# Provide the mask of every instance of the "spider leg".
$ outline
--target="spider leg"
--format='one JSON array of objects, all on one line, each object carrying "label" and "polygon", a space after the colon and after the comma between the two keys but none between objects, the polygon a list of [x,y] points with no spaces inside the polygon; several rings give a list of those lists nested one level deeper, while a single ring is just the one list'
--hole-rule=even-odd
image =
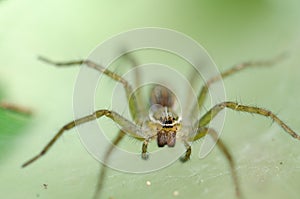
[{"label": "spider leg", "polygon": [[238,198],[242,198],[242,197],[239,184],[238,177],[237,173],[235,169],[235,163],[233,159],[231,154],[225,144],[218,138],[218,134],[217,133],[214,129],[205,127],[202,127],[198,129],[197,134],[193,139],[193,141],[195,141],[203,137],[208,134],[212,137],[217,144],[218,147],[226,158],[229,164],[232,178],[234,183],[235,189],[236,194]]},{"label": "spider leg", "polygon": [[[194,105],[192,111],[193,115],[194,113],[193,111],[197,110],[196,107],[198,106],[199,111],[203,107],[206,97],[208,93],[208,90],[211,85],[212,84],[220,80],[236,73],[247,68],[256,67],[267,67],[275,65],[278,62],[285,58],[286,54],[285,55],[284,53],[277,56],[272,59],[259,61],[251,61],[238,64],[227,70],[223,72],[219,75],[211,78],[207,81],[205,85],[203,85],[199,94],[197,98],[198,98],[198,103]],[[193,77],[194,76],[198,74],[193,72],[193,76],[191,77],[191,81],[195,83],[195,77]]]},{"label": "spider leg", "polygon": [[104,74],[114,80],[122,84],[123,84],[126,94],[127,99],[129,104],[129,107],[131,115],[132,116],[134,121],[138,121],[141,108],[140,108],[138,103],[137,102],[136,96],[134,92],[133,91],[132,87],[127,80],[126,80],[121,76],[113,72],[94,62],[89,60],[67,61],[69,62],[56,62],[43,57],[38,57],[38,59],[45,62],[59,67],[63,67],[76,65],[80,65],[84,64],[91,68],[92,68]]},{"label": "spider leg", "polygon": [[223,102],[216,105],[212,108],[200,119],[198,127],[200,128],[205,126],[209,124],[212,119],[222,110],[225,108],[228,108],[236,111],[240,111],[244,112],[257,114],[260,115],[271,118],[272,120],[282,127],[285,132],[286,132],[294,138],[300,140],[300,136],[295,132],[286,124],[273,113],[270,111],[262,108],[251,106],[241,105],[235,102],[231,102],[227,101],[229,102]]},{"label": "spider leg", "polygon": [[142,154],[141,155],[142,159],[147,160],[149,157],[147,150],[149,142],[149,140],[147,139],[145,139],[142,146]]},{"label": "spider leg", "polygon": [[[137,61],[130,53],[127,53],[123,55],[125,59],[127,59],[130,63],[132,67],[135,67],[139,65]],[[134,76],[135,80],[135,84],[137,85],[140,85],[141,81],[141,75],[139,70],[135,70],[135,76],[134,74],[135,78]]]},{"label": "spider leg", "polygon": [[181,163],[182,162],[185,162],[189,160],[190,158],[191,152],[191,148],[190,144],[186,141],[184,141],[184,144],[186,148],[186,152],[184,156],[180,158]]},{"label": "spider leg", "polygon": [[[146,116],[149,113],[147,113],[145,108],[143,107],[146,107],[143,100],[142,101],[141,94],[139,92],[135,92],[135,96],[138,109],[137,111],[140,113],[140,117],[142,115]],[[132,68],[139,66],[139,64],[136,58],[129,53],[125,53],[123,56],[130,64]],[[141,78],[142,76],[139,69],[135,69],[134,72],[134,85],[137,86],[141,85]]]},{"label": "spider leg", "polygon": [[93,198],[95,199],[99,198],[103,185],[103,182],[106,174],[106,170],[107,168],[105,164],[109,159],[110,155],[113,151],[114,147],[119,144],[122,139],[124,138],[125,132],[121,130],[118,133],[117,137],[114,139],[112,143],[113,143],[107,150],[104,157],[103,163],[104,163],[100,170],[99,174],[98,181],[95,192]]},{"label": "spider leg", "polygon": [[135,137],[141,137],[141,135],[139,135],[140,129],[139,127],[132,123],[128,120],[117,113],[112,111],[101,109],[103,110],[98,110],[96,111],[92,114],[75,120],[67,124],[60,129],[57,133],[43,149],[40,153],[29,160],[22,165],[22,167],[26,167],[27,166],[38,159],[43,156],[58,139],[62,136],[64,132],[73,128],[81,124],[94,120],[103,116],[105,116],[111,119],[115,122],[120,125],[125,132]]}]

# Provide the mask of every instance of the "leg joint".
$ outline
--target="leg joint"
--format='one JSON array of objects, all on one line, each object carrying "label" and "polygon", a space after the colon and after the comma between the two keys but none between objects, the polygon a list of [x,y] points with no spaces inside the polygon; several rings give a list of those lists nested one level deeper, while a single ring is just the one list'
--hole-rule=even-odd
[{"label": "leg joint", "polygon": [[108,117],[112,116],[110,115],[112,114],[110,110],[102,109],[104,110],[98,110],[93,114],[98,118],[104,115]]}]

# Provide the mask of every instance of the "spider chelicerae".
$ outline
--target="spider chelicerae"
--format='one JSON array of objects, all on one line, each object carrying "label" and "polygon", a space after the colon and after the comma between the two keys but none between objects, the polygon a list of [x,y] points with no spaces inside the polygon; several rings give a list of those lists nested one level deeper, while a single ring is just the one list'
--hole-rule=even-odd
[{"label": "spider chelicerae", "polygon": [[[55,142],[62,136],[64,132],[73,128],[78,125],[100,118],[104,116],[109,118],[121,127],[118,134],[114,140],[112,147],[107,150],[105,157],[107,160],[113,149],[113,145],[117,145],[126,134],[143,141],[141,156],[144,159],[148,159],[148,155],[147,151],[148,145],[151,140],[156,139],[158,147],[174,147],[177,139],[181,140],[186,148],[186,153],[179,159],[183,162],[189,160],[191,153],[191,146],[189,143],[200,139],[209,134],[215,141],[217,145],[229,163],[231,173],[237,197],[242,198],[234,161],[231,154],[224,143],[219,139],[216,131],[208,126],[215,116],[222,110],[226,108],[236,111],[245,112],[260,115],[271,118],[275,122],[287,133],[295,139],[300,140],[300,136],[296,133],[285,123],[273,113],[266,109],[254,106],[250,106],[231,101],[226,101],[215,105],[202,116],[197,119],[196,129],[194,134],[189,134],[190,136],[179,134],[184,127],[181,118],[173,109],[175,98],[174,94],[167,88],[163,86],[157,85],[152,88],[150,99],[150,104],[153,105],[146,121],[140,121],[144,116],[142,99],[134,92],[130,83],[121,76],[116,73],[111,71],[96,63],[89,60],[84,60],[65,62],[58,62],[52,61],[43,57],[39,57],[39,59],[49,64],[60,67],[79,65],[83,64],[100,72],[117,82],[123,85],[125,90],[131,116],[133,121],[131,121],[120,114],[111,110],[103,109],[95,111],[93,114],[77,119],[63,126],[38,155],[35,156],[23,164],[22,167],[25,167],[34,162],[41,157],[46,154]],[[272,66],[282,59],[282,55],[269,60],[240,63],[234,66],[228,70],[223,72],[218,76],[213,77],[203,85],[197,97],[197,104],[194,105],[200,109],[203,108],[204,103],[209,91],[209,87],[214,83],[222,79],[247,68],[256,67],[265,67]],[[100,192],[105,173],[103,168],[99,177],[97,189],[93,198],[98,198]]]}]

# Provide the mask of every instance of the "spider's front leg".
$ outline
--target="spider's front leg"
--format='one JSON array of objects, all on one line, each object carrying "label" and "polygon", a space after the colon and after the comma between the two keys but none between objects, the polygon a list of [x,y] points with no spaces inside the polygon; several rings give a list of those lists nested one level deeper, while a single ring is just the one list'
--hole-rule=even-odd
[{"label": "spider's front leg", "polygon": [[212,119],[222,110],[225,108],[228,108],[233,110],[238,111],[256,114],[271,118],[272,120],[282,127],[285,132],[286,132],[294,138],[300,140],[300,136],[294,131],[286,124],[273,113],[270,111],[262,108],[251,106],[242,105],[235,102],[231,102],[230,101],[226,102],[223,102],[219,104],[216,105],[211,109],[200,119],[198,127],[200,128],[205,126],[209,124]]},{"label": "spider's front leg", "polygon": [[219,112],[225,108],[228,108],[236,111],[240,111],[250,113],[261,115],[267,117],[269,117],[278,124],[290,135],[294,138],[300,140],[300,136],[297,134],[288,126],[280,119],[274,114],[270,111],[262,108],[251,106],[241,105],[235,102],[224,102],[216,105],[212,108],[203,116],[201,118],[199,121],[198,126],[199,130],[194,140],[200,139],[202,137],[208,132],[212,132],[213,137],[219,147],[226,157],[230,165],[231,171],[235,185],[236,189],[236,192],[239,197],[241,197],[239,185],[234,163],[234,162],[226,146],[222,143],[220,139],[218,139],[218,136],[216,132],[205,127],[206,126],[210,123],[210,122]]},{"label": "spider's front leg", "polygon": [[183,143],[186,149],[185,155],[180,158],[181,163],[182,162],[185,162],[189,160],[190,159],[191,151],[191,145],[187,142],[193,142],[202,138],[207,134],[207,131],[203,130],[203,128],[201,128],[201,132],[199,129],[197,132],[195,136],[194,137],[190,137],[186,139],[183,140]]},{"label": "spider's front leg", "polygon": [[148,146],[149,142],[148,138],[147,140],[146,138],[143,142],[142,149],[142,154],[141,155],[142,159],[147,160],[149,157],[149,155],[147,151]]},{"label": "spider's front leg", "polygon": [[29,160],[22,165],[22,167],[25,167],[32,163],[41,157],[46,154],[46,153],[53,145],[63,134],[64,132],[73,128],[81,124],[86,123],[90,121],[95,120],[100,117],[105,116],[111,119],[122,127],[123,131],[124,131],[135,137],[140,137],[142,136],[138,133],[142,131],[141,130],[139,126],[137,126],[128,120],[117,113],[109,110],[101,109],[103,110],[98,110],[96,111],[92,114],[75,120],[63,126],[57,133],[43,149],[40,153]]},{"label": "spider's front leg", "polygon": [[181,163],[182,162],[185,162],[189,160],[190,158],[191,152],[191,148],[190,144],[186,141],[182,141],[184,142],[184,145],[186,149],[185,155],[180,158]]}]

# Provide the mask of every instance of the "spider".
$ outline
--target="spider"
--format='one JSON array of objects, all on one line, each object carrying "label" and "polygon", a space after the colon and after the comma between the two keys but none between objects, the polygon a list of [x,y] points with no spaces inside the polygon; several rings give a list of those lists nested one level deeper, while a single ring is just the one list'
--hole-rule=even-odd
[{"label": "spider", "polygon": [[[231,101],[227,101],[216,104],[203,115],[195,120],[197,121],[195,133],[191,136],[181,134],[184,125],[180,116],[173,110],[175,99],[174,94],[167,88],[163,86],[157,85],[152,88],[150,99],[150,104],[155,106],[151,110],[145,122],[141,122],[140,118],[144,118],[143,106],[142,99],[134,92],[130,83],[121,76],[116,73],[111,71],[96,63],[89,60],[85,60],[62,62],[58,62],[52,61],[43,57],[38,58],[46,63],[60,67],[79,65],[83,64],[100,72],[117,82],[123,85],[125,90],[131,116],[133,121],[131,121],[118,113],[107,109],[100,109],[89,115],[70,122],[63,126],[42,150],[41,152],[23,164],[22,167],[26,167],[47,153],[56,141],[63,135],[65,131],[69,130],[81,124],[100,118],[104,116],[110,119],[121,127],[116,137],[113,141],[113,145],[116,145],[123,139],[124,135],[128,135],[143,141],[142,142],[141,159],[148,159],[149,156],[147,151],[148,145],[151,140],[156,139],[158,147],[174,147],[177,139],[181,140],[186,148],[186,152],[180,159],[183,163],[189,160],[192,152],[190,143],[209,135],[214,139],[218,147],[228,161],[232,178],[234,184],[236,196],[242,198],[238,177],[236,172],[234,159],[226,146],[218,137],[217,133],[213,128],[207,127],[210,123],[219,112],[225,108],[237,111],[255,114],[270,118],[272,120],[282,127],[283,130],[295,139],[300,140],[300,136],[296,133],[285,123],[271,111],[260,107],[244,105]],[[203,85],[197,97],[197,102],[194,107],[202,108],[208,93],[209,87],[214,83],[220,80],[247,68],[256,67],[265,67],[272,66],[282,59],[282,56],[278,56],[273,59],[243,63],[235,65],[228,70],[223,72],[218,76],[212,78]],[[97,189],[93,198],[98,198],[101,188],[102,182],[104,178],[104,169],[102,169],[99,176]],[[110,147],[106,152],[105,159],[107,159],[114,147]]]}]

